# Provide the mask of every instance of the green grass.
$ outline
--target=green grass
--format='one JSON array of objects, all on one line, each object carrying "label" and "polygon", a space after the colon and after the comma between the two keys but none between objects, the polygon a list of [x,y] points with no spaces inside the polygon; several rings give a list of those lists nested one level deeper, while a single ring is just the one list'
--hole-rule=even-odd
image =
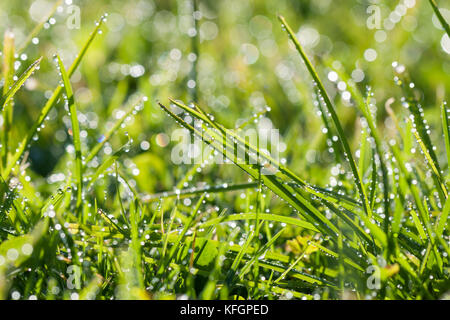
[{"label": "green grass", "polygon": [[[414,68],[393,63],[394,71],[387,71],[394,80],[380,82],[381,72],[367,68],[365,81],[359,85],[349,70],[365,67],[360,56],[351,54],[337,64],[337,56],[346,50],[317,54],[289,23],[304,24],[288,11],[290,3],[280,2],[280,11],[290,15],[287,19],[255,4],[255,8],[270,16],[281,62],[277,67],[233,65],[238,76],[247,79],[234,87],[219,86],[222,101],[229,101],[228,109],[220,108],[207,85],[218,72],[230,77],[226,65],[228,51],[208,47],[202,22],[195,21],[191,38],[174,37],[172,46],[186,42],[195,54],[182,82],[194,79],[196,86],[160,88],[146,79],[128,75],[115,80],[104,73],[117,67],[111,61],[123,59],[122,71],[131,68],[135,50],[139,57],[144,55],[140,35],[126,33],[122,44],[117,38],[104,38],[108,23],[105,15],[81,34],[80,49],[69,68],[64,67],[67,54],[53,37],[54,61],[32,44],[32,39],[48,32],[47,21],[58,12],[59,1],[23,38],[16,53],[13,37],[7,32],[2,51],[2,95],[0,101],[2,116],[0,183],[0,299],[264,299],[444,299],[450,291],[450,244],[448,187],[450,155],[449,111],[445,101],[448,79],[439,67],[421,81]],[[183,128],[208,148],[206,163],[177,165],[170,161],[174,142],[164,142],[175,128]],[[287,150],[277,160],[239,134],[270,119],[279,127]],[[159,54],[157,35],[152,35],[151,67],[165,69],[178,62],[175,50]],[[51,145],[48,154],[63,149],[50,173],[39,176],[37,149]],[[433,0],[417,9],[417,17],[430,19],[433,11],[447,34],[450,28]],[[17,54],[25,52],[36,58],[16,68]],[[292,61],[288,80],[276,75],[284,72],[280,65]],[[369,285],[374,268],[379,271],[379,288]],[[341,100],[343,84],[351,97],[351,108]],[[207,10],[203,1],[194,1],[191,10]],[[171,7],[157,6],[167,22]],[[286,97],[293,90],[302,97],[296,103]],[[326,80],[330,71],[336,72],[339,82]],[[211,160],[222,155],[229,164],[218,164]],[[434,75],[447,79],[440,88],[435,82]],[[264,96],[265,104],[253,109],[261,98],[255,91]],[[219,41],[234,43],[219,32]],[[234,19],[223,13],[223,24]],[[379,50],[380,54],[394,55],[393,51]],[[255,38],[268,31],[263,28],[256,33]],[[267,87],[259,87],[262,74]],[[32,89],[28,85],[34,81],[40,84]],[[117,15],[113,15],[113,22],[121,24]],[[386,112],[378,107],[385,100]],[[442,58],[442,53],[425,52]],[[163,62],[172,54],[171,63]],[[303,8],[293,7],[301,15]]]}]

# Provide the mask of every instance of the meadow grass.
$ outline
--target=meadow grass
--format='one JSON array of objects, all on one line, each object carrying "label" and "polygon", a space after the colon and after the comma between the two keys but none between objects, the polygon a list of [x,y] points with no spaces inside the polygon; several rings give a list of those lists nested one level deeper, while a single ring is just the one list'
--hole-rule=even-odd
[{"label": "meadow grass", "polygon": [[[14,101],[27,80],[39,71],[44,58],[38,58],[16,77],[14,66],[15,45],[13,39],[6,34],[3,49],[3,92],[0,102],[3,122],[0,183],[0,299],[20,298],[55,299],[239,299],[440,299],[448,297],[450,287],[449,208],[448,185],[450,153],[449,109],[444,101],[440,107],[442,128],[431,131],[406,69],[393,65],[400,99],[409,114],[399,114],[386,107],[389,118],[395,125],[395,134],[388,134],[373,112],[372,90],[362,93],[343,69],[335,69],[352,94],[358,118],[362,124],[362,135],[350,138],[338,106],[320,77],[320,69],[331,66],[326,60],[311,59],[285,18],[279,15],[280,28],[287,34],[287,39],[279,39],[279,46],[293,46],[312,79],[311,91],[315,92],[322,121],[334,151],[334,164],[339,166],[339,188],[310,183],[296,167],[272,157],[239,135],[239,130],[230,129],[216,119],[214,107],[161,97],[158,103],[149,100],[143,92],[127,93],[128,85],[120,81],[101,120],[109,120],[99,139],[88,144],[83,142],[79,109],[71,79],[81,62],[89,59],[89,51],[99,34],[107,16],[101,16],[70,67],[66,69],[59,54],[54,59],[58,84],[26,132],[13,131]],[[200,175],[204,164],[195,164],[174,181],[175,189],[150,193],[140,191],[128,173],[126,159],[136,148],[132,138],[126,133],[119,146],[109,153],[102,152],[132,118],[141,117],[152,122],[145,110],[157,105],[178,124],[211,148],[211,155],[226,157],[240,179],[224,184],[212,174],[209,185],[187,187],[190,181]],[[50,191],[27,178],[27,154],[52,111],[57,108],[68,115],[70,146],[59,169],[67,173],[59,189]],[[22,52],[43,27],[42,22],[33,29],[17,52]],[[245,129],[269,111],[265,109],[246,120],[238,129]],[[433,0],[430,4],[447,34],[450,29]],[[203,54],[198,35],[191,40],[197,56]],[[268,164],[277,169],[271,175],[261,174]],[[241,212],[226,202],[241,201],[243,205]],[[445,151],[432,138],[436,136],[443,138]],[[190,94],[194,101],[198,101],[199,93],[195,87]],[[159,165],[154,157],[144,164],[149,167]],[[241,199],[228,197],[239,192]],[[192,76],[197,79],[195,63]],[[287,150],[297,146],[288,144]]]}]

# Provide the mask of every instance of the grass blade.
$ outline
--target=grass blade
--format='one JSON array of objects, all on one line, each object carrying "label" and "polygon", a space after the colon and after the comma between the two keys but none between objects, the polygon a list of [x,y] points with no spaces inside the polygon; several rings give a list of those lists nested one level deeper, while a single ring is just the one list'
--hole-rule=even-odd
[{"label": "grass blade", "polygon": [[58,64],[61,75],[66,93],[68,106],[71,119],[72,129],[73,141],[75,152],[75,170],[74,172],[76,179],[75,183],[77,184],[77,198],[76,205],[78,209],[81,204],[82,198],[82,189],[83,185],[82,174],[82,157],[81,142],[79,125],[77,116],[77,112],[74,97],[73,90],[68,76],[65,68],[58,54],[57,56]]},{"label": "grass blade", "polygon": [[442,15],[439,9],[435,0],[429,0],[429,2],[433,9],[440,22],[442,26],[445,30],[449,38],[450,38],[450,28],[449,24],[445,21],[445,19]]},{"label": "grass blade", "polygon": [[129,116],[135,112],[143,109],[140,107],[144,101],[148,101],[146,97],[139,97],[139,98],[129,103],[130,106],[125,114],[121,118],[117,120],[114,124],[96,145],[91,149],[90,153],[86,156],[85,161],[86,164],[92,160],[98,153],[107,141],[115,134],[122,124],[127,118]]},{"label": "grass blade", "polygon": [[112,155],[103,161],[103,162],[97,169],[93,175],[89,177],[89,182],[86,188],[88,191],[92,186],[103,173],[114,164],[115,161],[122,155],[127,152],[127,151],[129,147],[129,143],[125,145],[117,151]]},{"label": "grass blade", "polygon": [[348,142],[346,138],[337,114],[331,101],[317,73],[292,30],[283,17],[279,15],[279,19],[299,53],[315,83],[321,96],[324,100],[327,109],[330,114],[337,131],[338,136],[343,148],[344,153],[351,168],[359,194],[361,200],[365,211],[368,217],[372,217],[372,212],[364,186],[360,176]]},{"label": "grass blade", "polygon": [[285,277],[303,258],[309,248],[309,245],[308,245],[296,260],[273,282],[276,283],[277,283],[285,278]]},{"label": "grass blade", "polygon": [[445,146],[447,158],[447,167],[450,168],[450,123],[449,125],[450,114],[449,110],[447,108],[447,104],[448,103],[444,102],[441,107],[441,113],[443,132],[444,134]]},{"label": "grass blade", "polygon": [[144,202],[149,202],[158,201],[162,198],[178,198],[189,197],[197,194],[208,193],[230,192],[232,191],[250,189],[258,187],[258,183],[254,182],[250,182],[248,183],[236,184],[232,184],[212,186],[201,188],[178,189],[177,191],[167,191],[159,193],[144,196],[143,199]]},{"label": "grass blade", "polygon": [[437,188],[444,194],[446,200],[448,197],[448,192],[444,182],[444,180],[439,169],[437,168],[437,164],[435,163],[423,141],[420,137],[417,131],[418,130],[413,130],[414,135],[426,159],[427,166],[431,169],[429,170],[433,173],[434,179],[435,179]]},{"label": "grass blade", "polygon": [[441,238],[445,228],[448,227],[448,223],[447,222],[449,214],[450,208],[450,199],[449,197],[446,201],[438,220],[436,228],[436,238]]},{"label": "grass blade", "polygon": [[[3,86],[3,94],[7,96],[8,91],[10,87],[13,83],[14,72],[15,50],[14,35],[11,31],[7,30],[4,35],[3,48],[3,77],[4,81]],[[1,139],[2,146],[1,153],[1,162],[2,168],[7,166],[9,143],[10,137],[10,133],[12,122],[13,108],[12,103],[7,105],[6,106],[6,102],[10,99],[5,99],[4,103],[3,98],[0,107],[4,121],[3,129],[1,133]]]},{"label": "grass blade", "polygon": [[[275,176],[269,175],[263,175],[262,178],[265,186],[266,186],[283,199],[296,208],[299,212],[304,213],[304,217],[309,220],[318,222],[323,227],[322,231],[327,233],[331,230],[337,231],[334,226],[330,221],[305,199],[299,195],[295,196],[293,195],[294,193],[287,190],[287,186],[280,182]],[[205,126],[203,128],[209,136],[205,139],[205,136],[202,132],[188,124],[162,104],[160,104],[161,108],[164,110],[179,123],[187,129],[201,138],[204,139],[203,141],[211,146],[226,157],[230,156],[229,160],[246,172],[256,181],[259,177],[258,170],[254,167],[258,165],[251,165],[238,161],[235,150],[236,146],[232,146],[228,143],[224,148],[223,142],[225,138],[221,133],[220,129],[216,131],[209,129]],[[198,115],[200,119],[205,119],[204,116],[196,112],[194,116]],[[208,119],[207,121],[217,127],[217,125]],[[191,110],[189,107],[182,105],[184,107]],[[330,234],[334,236],[334,232]]]}]

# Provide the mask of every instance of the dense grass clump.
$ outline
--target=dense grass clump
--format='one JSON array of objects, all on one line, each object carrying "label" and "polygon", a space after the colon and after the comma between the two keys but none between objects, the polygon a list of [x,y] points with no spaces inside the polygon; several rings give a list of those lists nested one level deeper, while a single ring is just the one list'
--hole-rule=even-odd
[{"label": "dense grass clump", "polygon": [[[0,299],[432,299],[446,299],[450,293],[449,179],[450,175],[450,110],[444,101],[449,77],[443,75],[444,86],[415,79],[415,70],[399,62],[389,63],[389,70],[376,73],[346,50],[344,64],[332,56],[342,51],[318,52],[299,36],[315,34],[309,29],[296,33],[287,21],[297,22],[293,16],[286,19],[252,3],[257,14],[248,28],[261,45],[274,41],[283,60],[274,75],[270,64],[257,66],[257,47],[248,43],[241,47],[248,70],[237,63],[233,72],[228,72],[221,43],[209,49],[214,13],[218,12],[224,26],[235,20],[214,5],[195,1],[177,1],[180,17],[194,17],[189,37],[162,38],[141,21],[143,38],[131,32],[104,40],[110,16],[113,30],[123,23],[119,14],[103,15],[84,35],[78,53],[69,53],[56,42],[38,50],[38,35],[47,32],[62,3],[58,2],[17,48],[12,31],[5,32],[2,54],[0,197]],[[247,129],[259,130],[262,124],[280,127],[282,158],[274,157],[241,134]],[[174,163],[172,150],[178,145],[168,136],[180,126],[205,155],[201,162]],[[144,12],[155,11],[154,25],[168,23],[173,17],[171,5],[142,1],[133,8]],[[449,26],[434,0],[421,5],[413,17],[430,17],[433,11],[442,29],[429,31],[450,34]],[[131,62],[135,55],[144,56],[148,50],[152,67],[160,66],[163,71],[141,79],[145,66]],[[159,54],[160,42],[175,46],[176,40],[192,49],[185,61],[178,47]],[[291,5],[300,16],[317,7]],[[280,1],[280,8],[289,13],[289,2]],[[379,82],[385,72],[395,81]],[[203,13],[211,25],[199,24]],[[349,75],[347,64],[358,67]],[[221,33],[223,43],[234,43]],[[122,61],[102,66],[108,59]],[[216,73],[224,73],[223,79],[215,81]],[[268,60],[277,57],[267,49]],[[259,108],[249,109],[247,99]],[[142,44],[147,35],[152,46]],[[175,75],[163,72],[175,68]],[[178,72],[185,76],[177,83]],[[109,7],[117,11],[117,2]],[[436,99],[427,96],[436,91]],[[386,49],[379,54],[392,54]]]}]

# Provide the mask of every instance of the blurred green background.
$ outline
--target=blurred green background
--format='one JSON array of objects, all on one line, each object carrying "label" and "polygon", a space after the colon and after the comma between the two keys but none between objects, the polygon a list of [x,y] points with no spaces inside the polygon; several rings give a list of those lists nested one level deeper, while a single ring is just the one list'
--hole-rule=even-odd
[{"label": "blurred green background", "polygon": [[[404,65],[411,76],[431,127],[439,126],[439,105],[450,89],[450,40],[444,33],[427,1],[346,1],[316,0],[312,1],[264,0],[252,1],[238,0],[216,1],[198,0],[196,12],[192,0],[161,0],[97,1],[65,0],[35,39],[16,59],[17,75],[39,56],[44,56],[40,69],[15,98],[13,147],[37,117],[46,100],[60,81],[52,56],[56,53],[60,54],[66,66],[70,65],[102,14],[108,13],[107,22],[72,79],[78,105],[84,150],[89,150],[114,121],[120,107],[134,94],[141,93],[150,97],[143,111],[129,121],[100,153],[100,158],[115,151],[131,137],[134,145],[123,163],[132,182],[140,192],[152,193],[173,188],[190,167],[173,164],[169,155],[176,142],[171,141],[171,134],[178,125],[160,109],[156,102],[168,103],[169,96],[187,103],[194,100],[228,127],[234,127],[266,108],[271,108],[255,125],[273,126],[281,131],[286,148],[282,156],[291,169],[308,181],[324,186],[329,185],[334,154],[330,150],[330,138],[324,134],[311,79],[277,20],[277,14],[283,15],[294,29],[319,71],[331,96],[334,100],[348,137],[355,137],[354,151],[361,129],[351,95],[332,70],[336,68],[346,72],[364,93],[370,85],[374,95],[378,125],[386,128],[386,136],[394,125],[386,119],[385,102],[392,97],[396,98],[392,106],[400,119],[405,113],[401,104],[401,91],[395,84],[392,64],[395,60]],[[66,149],[70,148],[71,140],[69,135],[70,119],[61,102],[52,112],[30,149],[31,169],[29,175],[35,183],[41,184],[41,192],[50,193],[65,180],[67,157]],[[18,48],[30,32],[51,10],[55,1],[30,0],[0,2],[0,34],[12,29]],[[248,179],[232,165],[217,167],[206,165],[191,183],[243,182]],[[444,16],[449,17],[450,3],[439,0]],[[432,130],[436,143],[442,144],[440,130]]]}]

